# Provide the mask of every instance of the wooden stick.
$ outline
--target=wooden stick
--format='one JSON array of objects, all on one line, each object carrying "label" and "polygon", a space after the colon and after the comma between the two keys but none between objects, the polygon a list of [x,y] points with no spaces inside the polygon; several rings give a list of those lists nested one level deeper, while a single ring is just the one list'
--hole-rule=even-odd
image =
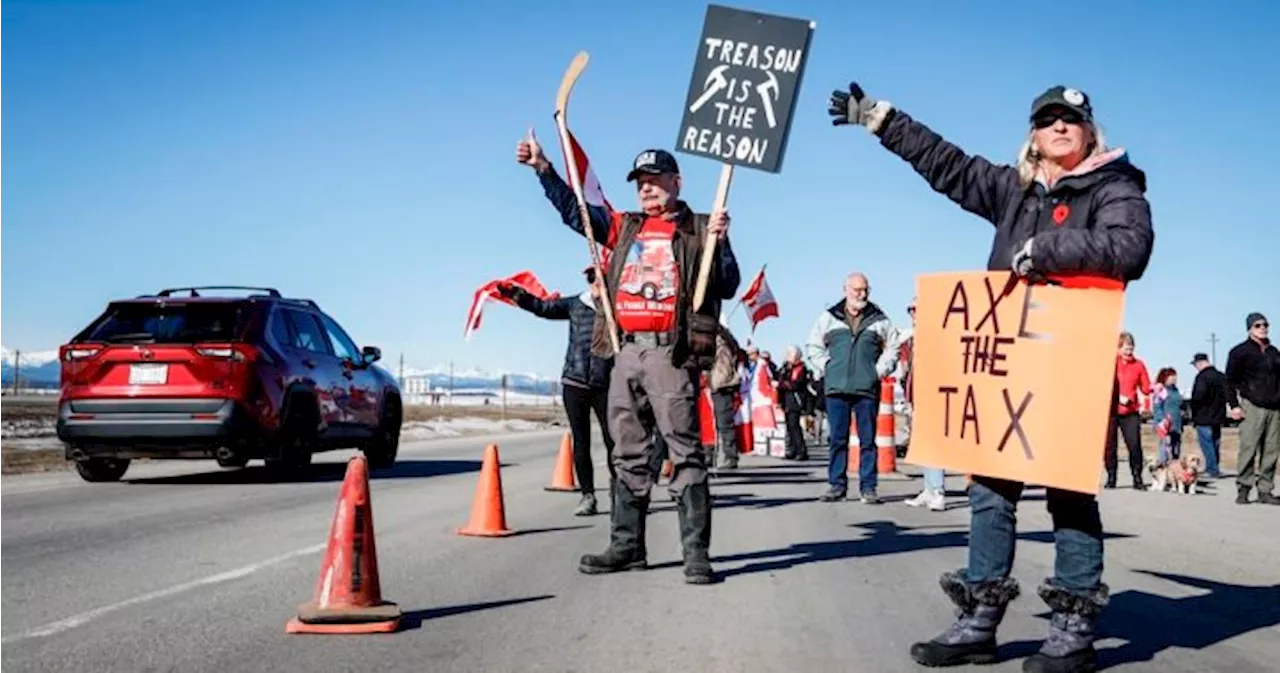
[{"label": "wooden stick", "polygon": [[569,97],[575,83],[585,69],[590,55],[585,51],[580,51],[571,62],[563,77],[557,95],[555,116],[562,150],[570,183],[579,207],[579,214],[596,278],[594,284],[599,294],[611,345],[615,355],[620,351],[612,300],[609,295],[599,251],[583,189],[582,178],[579,174],[568,131],[566,116]]},{"label": "wooden stick", "polygon": [[[718,239],[708,233],[700,263],[699,273],[693,299],[693,310],[698,311],[704,302],[717,244]],[[712,209],[712,214],[725,210],[729,190],[733,175],[734,165],[729,163],[723,163],[714,203]]]}]

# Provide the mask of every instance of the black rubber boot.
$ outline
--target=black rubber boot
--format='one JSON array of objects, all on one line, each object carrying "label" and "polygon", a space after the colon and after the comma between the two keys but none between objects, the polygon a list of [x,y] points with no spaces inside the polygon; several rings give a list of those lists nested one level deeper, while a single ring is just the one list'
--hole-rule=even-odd
[{"label": "black rubber boot", "polygon": [[1052,610],[1049,635],[1039,651],[1023,662],[1023,673],[1088,673],[1096,670],[1096,653],[1093,646],[1096,635],[1096,621],[1099,614],[1109,601],[1108,588],[1104,583],[1096,591],[1083,594],[1070,592],[1048,580],[1038,588],[1038,594]]},{"label": "black rubber boot", "polygon": [[683,552],[685,582],[691,584],[710,584],[715,581],[709,558],[709,549],[711,538],[711,498],[708,484],[704,482],[688,485],[677,499],[679,522]]},{"label": "black rubber boot", "polygon": [[611,539],[608,547],[602,554],[585,554],[580,558],[579,571],[586,574],[604,574],[627,570],[642,570],[647,568],[647,556],[645,543],[646,523],[649,506],[649,498],[634,495],[625,485],[617,484],[612,488],[611,525]]},{"label": "black rubber boot", "polygon": [[971,586],[965,580],[965,569],[954,572],[944,574],[940,579],[941,587],[957,608],[957,618],[945,632],[930,641],[913,644],[909,653],[918,664],[931,667],[954,666],[964,664],[993,664],[997,657],[996,630],[1005,615],[1009,603],[1019,595],[1020,587],[1012,576]]},{"label": "black rubber boot", "polygon": [[1108,468],[1107,471],[1107,477],[1104,488],[1109,489],[1114,489],[1117,485],[1117,470]]},{"label": "black rubber boot", "polygon": [[1143,482],[1141,470],[1132,471],[1132,478],[1133,482],[1132,487],[1135,490],[1146,490],[1146,486]]}]

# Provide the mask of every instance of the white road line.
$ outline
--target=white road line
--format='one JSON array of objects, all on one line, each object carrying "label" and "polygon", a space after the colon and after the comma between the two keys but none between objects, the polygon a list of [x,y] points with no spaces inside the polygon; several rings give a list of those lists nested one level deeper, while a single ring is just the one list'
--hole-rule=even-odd
[{"label": "white road line", "polygon": [[151,592],[117,603],[78,614],[31,630],[15,636],[3,638],[0,642],[6,644],[29,639],[49,636],[78,627],[112,612],[133,606],[171,596],[204,586],[225,582],[244,577],[263,569],[298,557],[316,553],[324,549],[328,543],[322,543],[290,552],[256,563],[200,579]]}]

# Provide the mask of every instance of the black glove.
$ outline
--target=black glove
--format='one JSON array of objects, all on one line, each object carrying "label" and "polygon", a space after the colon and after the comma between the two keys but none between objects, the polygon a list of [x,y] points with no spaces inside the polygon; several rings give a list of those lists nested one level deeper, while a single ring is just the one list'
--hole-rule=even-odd
[{"label": "black glove", "polygon": [[499,284],[496,289],[498,294],[503,297],[514,301],[522,290],[518,287],[514,285]]},{"label": "black glove", "polygon": [[846,124],[867,125],[868,116],[877,101],[866,95],[857,83],[851,82],[848,91],[834,90],[830,100],[829,113],[832,117],[832,123],[837,126]]}]

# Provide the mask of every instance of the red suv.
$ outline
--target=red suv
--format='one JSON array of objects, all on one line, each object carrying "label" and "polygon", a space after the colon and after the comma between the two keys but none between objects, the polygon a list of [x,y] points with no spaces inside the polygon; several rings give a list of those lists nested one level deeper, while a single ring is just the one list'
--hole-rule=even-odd
[{"label": "red suv", "polygon": [[[285,298],[270,288],[199,287],[167,289],[156,294],[111,302],[99,317],[60,349],[61,383],[57,432],[81,477],[92,482],[120,480],[133,458],[184,459],[215,458],[222,467],[242,467],[251,459],[264,459],[269,468],[283,471],[300,470],[309,465],[312,453],[341,448],[362,448],[372,468],[387,468],[395,462],[402,419],[401,393],[393,376],[373,363],[382,358],[378,347],[359,348],[343,329],[311,300]],[[202,296],[209,290],[238,290],[239,296]]]}]

